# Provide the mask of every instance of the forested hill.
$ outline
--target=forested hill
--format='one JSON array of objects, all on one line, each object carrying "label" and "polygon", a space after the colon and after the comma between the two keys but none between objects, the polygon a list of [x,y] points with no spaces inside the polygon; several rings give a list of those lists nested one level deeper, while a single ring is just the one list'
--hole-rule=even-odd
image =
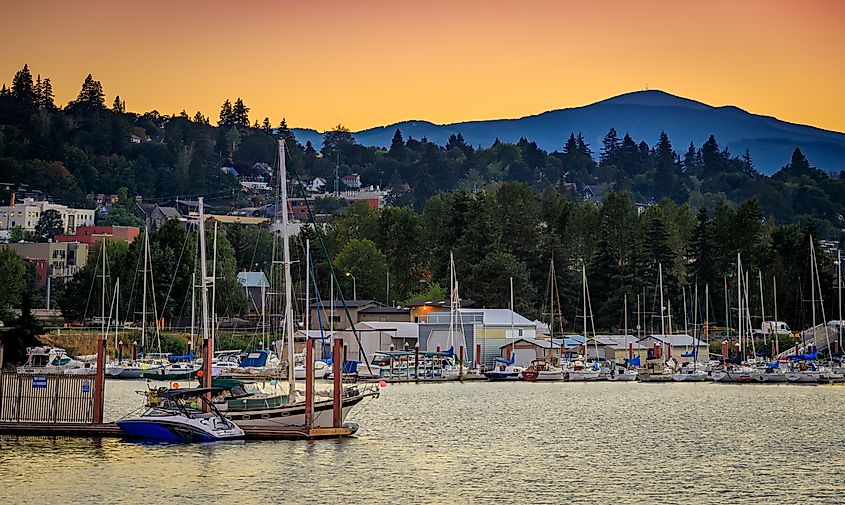
[{"label": "forested hill", "polygon": [[[415,138],[425,138],[437,144],[444,144],[450,135],[461,133],[471,146],[488,146],[496,140],[513,143],[524,137],[535,141],[541,148],[551,151],[561,148],[561,137],[580,132],[588,143],[598,144],[610,127],[652,144],[657,141],[661,132],[666,132],[677,148],[682,149],[692,142],[700,146],[712,134],[733,153],[741,154],[748,150],[754,159],[757,170],[768,175],[775,173],[788,161],[793,150],[798,147],[822,170],[837,173],[845,168],[845,134],[786,122],[771,117],[752,114],[733,106],[715,107],[655,90],[629,93],[585,106],[550,111],[522,118],[464,122],[438,125],[425,121],[408,121],[353,133],[363,145],[389,147],[394,131],[398,128],[406,135]],[[302,142],[309,140],[317,146],[322,142],[322,135],[314,130],[296,129],[296,133]]]},{"label": "forested hill", "polygon": [[[265,177],[257,163],[275,164],[277,138],[287,139],[290,172],[303,180],[322,176],[330,189],[336,176],[358,173],[364,186],[380,186],[391,190],[389,203],[422,210],[433,195],[462,189],[474,193],[511,181],[523,182],[539,193],[559,192],[573,199],[587,197],[600,201],[611,191],[628,191],[635,202],[647,205],[665,199],[713,210],[722,199],[735,206],[757,196],[763,216],[777,223],[800,222],[815,217],[824,236],[838,237],[845,217],[845,172],[833,174],[815,168],[816,161],[794,146],[771,177],[758,172],[758,161],[751,153],[732,150],[701,121],[692,121],[706,138],[699,146],[661,131],[641,137],[610,127],[593,142],[579,130],[598,127],[584,116],[584,125],[574,126],[575,133],[545,133],[542,142],[553,147],[546,150],[532,137],[519,137],[510,142],[493,139],[479,146],[459,133],[439,141],[413,134],[413,125],[392,130],[387,147],[365,146],[358,137],[340,125],[325,134],[320,145],[298,137],[281,118],[253,118],[243,99],[224,100],[214,124],[201,112],[166,115],[154,110],[141,114],[129,112],[118,94],[107,102],[104,86],[91,75],[86,78],[76,99],[62,107],[54,101],[51,80],[24,67],[0,88],[0,184],[0,202],[8,202],[7,190],[23,183],[59,202],[77,205],[89,204],[86,194],[118,194],[123,186],[129,195],[142,195],[145,200],[164,201],[179,196],[226,195],[228,208],[262,203],[247,200],[231,170],[223,167],[234,167],[241,177]],[[652,107],[653,98],[683,104],[684,113],[704,113],[711,107],[657,93],[628,95],[585,108],[558,112],[569,113],[600,107]],[[819,132],[834,140],[838,134]],[[741,112],[719,109],[720,114]],[[658,128],[657,119],[646,116]],[[549,114],[531,119],[539,122]]]}]

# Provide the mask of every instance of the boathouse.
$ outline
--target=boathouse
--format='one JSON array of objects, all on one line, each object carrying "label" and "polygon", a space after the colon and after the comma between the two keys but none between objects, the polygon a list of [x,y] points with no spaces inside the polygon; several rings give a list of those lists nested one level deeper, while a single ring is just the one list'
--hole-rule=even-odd
[{"label": "boathouse", "polygon": [[419,328],[419,340],[421,350],[430,351],[445,350],[454,345],[456,354],[460,351],[458,347],[466,343],[464,358],[477,362],[491,366],[497,357],[502,357],[502,347],[519,338],[535,339],[537,335],[536,323],[509,309],[489,309],[463,308],[458,310],[457,333],[449,331],[451,317],[449,312],[433,312],[421,318]]},{"label": "boathouse", "polygon": [[[703,360],[709,359],[709,349],[708,344],[704,341],[686,334],[675,334],[671,335],[649,335],[641,339],[640,343],[648,350],[649,358],[661,356],[664,360],[674,356],[679,362],[685,359],[681,356],[685,354],[692,356],[694,349],[697,349],[697,353],[698,359]],[[691,356],[687,360],[692,361]],[[660,350],[655,352],[655,348]]]}]

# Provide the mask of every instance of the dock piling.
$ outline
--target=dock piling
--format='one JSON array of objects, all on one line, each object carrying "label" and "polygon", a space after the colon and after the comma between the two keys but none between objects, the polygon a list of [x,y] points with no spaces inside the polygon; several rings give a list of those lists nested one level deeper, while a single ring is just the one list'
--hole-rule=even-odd
[{"label": "dock piling", "polygon": [[459,380],[463,380],[463,374],[464,352],[464,346],[460,346],[459,349]]},{"label": "dock piling", "polygon": [[104,401],[105,369],[105,333],[98,338],[95,382],[94,387],[94,398],[93,423],[103,423]]},{"label": "dock piling", "polygon": [[334,338],[333,347],[333,421],[333,428],[340,428],[342,421],[342,400],[341,389],[342,385],[341,380],[343,370],[342,369],[343,360],[338,359],[341,355],[342,349],[346,349],[341,338]]}]

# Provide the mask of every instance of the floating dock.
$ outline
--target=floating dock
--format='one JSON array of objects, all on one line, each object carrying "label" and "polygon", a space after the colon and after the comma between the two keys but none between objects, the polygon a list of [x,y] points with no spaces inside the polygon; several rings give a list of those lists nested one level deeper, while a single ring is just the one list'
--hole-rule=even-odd
[{"label": "floating dock", "polygon": [[[93,438],[122,438],[126,436],[115,423],[53,423],[31,422],[0,422],[0,435]],[[350,437],[355,431],[353,427],[344,426],[339,428],[320,428],[294,427],[264,428],[243,428],[246,440],[305,440],[339,438]]]}]

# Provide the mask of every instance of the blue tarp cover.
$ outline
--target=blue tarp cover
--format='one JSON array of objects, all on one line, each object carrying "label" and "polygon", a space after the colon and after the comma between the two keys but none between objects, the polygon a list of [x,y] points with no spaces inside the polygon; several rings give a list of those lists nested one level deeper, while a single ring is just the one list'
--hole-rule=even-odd
[{"label": "blue tarp cover", "polygon": [[262,367],[266,365],[270,355],[270,351],[265,349],[263,350],[256,350],[249,353],[242,360],[239,367]]},{"label": "blue tarp cover", "polygon": [[637,356],[631,359],[626,358],[625,361],[628,364],[632,366],[639,367],[640,365],[640,356]]}]

